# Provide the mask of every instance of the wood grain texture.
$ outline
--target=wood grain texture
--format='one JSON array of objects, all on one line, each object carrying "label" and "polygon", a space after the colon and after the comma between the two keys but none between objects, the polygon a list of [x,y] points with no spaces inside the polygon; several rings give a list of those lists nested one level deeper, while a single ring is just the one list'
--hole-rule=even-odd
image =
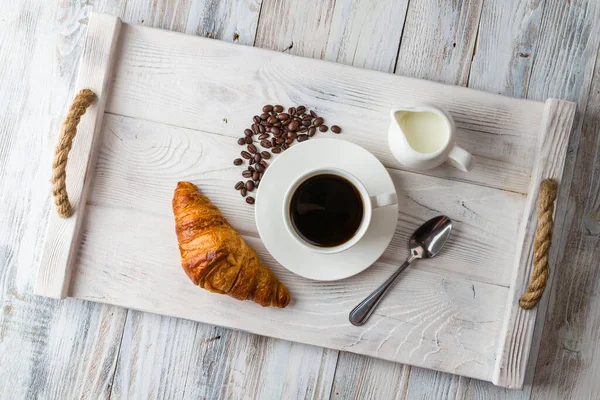
[{"label": "wood grain texture", "polygon": [[440,1],[432,0],[410,2],[406,19],[405,26],[396,66],[395,73],[454,85],[466,86],[469,77],[470,63],[477,36],[477,30],[483,0],[444,0]]},{"label": "wood grain texture", "polygon": [[[258,238],[253,208],[244,206],[244,199],[233,195],[232,186],[239,180],[241,167],[234,167],[231,162],[232,154],[237,154],[240,148],[235,141],[229,137],[107,114],[102,134],[102,142],[95,171],[91,205],[132,209],[171,218],[170,202],[177,179],[189,179],[197,184],[239,231]],[[515,240],[525,198],[518,194],[389,169],[401,204],[396,234],[382,258],[385,262],[398,264],[404,261],[406,254],[406,245],[411,234],[422,222],[441,213],[447,214],[455,223],[455,233],[450,241],[457,249],[438,260],[428,269],[432,272],[509,287],[514,252],[506,249],[517,249]],[[166,238],[171,239],[169,229]]]},{"label": "wood grain texture", "polygon": [[598,175],[600,147],[600,129],[598,125],[600,92],[600,52],[598,54],[587,106],[582,111],[583,126],[581,131],[574,169],[574,177],[568,198],[568,218],[571,219],[569,232],[560,244],[565,247],[560,263],[561,268],[557,270],[554,279],[554,287],[548,309],[532,391],[532,399],[565,397],[578,398],[594,398],[599,396],[598,383],[596,377],[599,366],[597,360],[598,340],[594,338],[600,319],[597,313],[598,289],[597,285],[600,262],[600,244],[594,231],[594,224],[590,225],[590,205],[599,197],[598,182]]},{"label": "wood grain texture", "polygon": [[[446,358],[445,351],[463,353],[462,347],[442,346],[445,340],[456,339],[445,330],[461,329],[463,337],[480,330],[492,335],[501,325],[492,315],[503,315],[503,299],[507,292],[505,287],[464,280],[466,273],[456,280],[449,274],[468,262],[449,260],[444,275],[435,275],[436,269],[415,269],[405,276],[402,287],[419,288],[412,296],[420,297],[424,287],[437,287],[450,298],[430,318],[420,322],[415,310],[392,307],[387,314],[385,302],[380,309],[381,328],[360,339],[348,333],[347,310],[376,286],[376,282],[393,271],[394,265],[382,263],[370,273],[342,283],[324,283],[316,288],[296,279],[273,260],[258,242],[251,208],[243,206],[242,198],[228,195],[240,171],[231,166],[228,154],[238,146],[231,138],[107,114],[103,134],[103,142],[96,167],[92,195],[80,254],[77,284],[72,295],[98,301],[126,305],[132,308],[155,311],[192,319],[201,317],[206,322],[229,326],[234,321],[236,327],[281,338],[290,317],[294,315],[294,340],[323,345],[327,339],[326,347],[343,348],[369,354],[379,345],[376,356],[393,358],[407,356],[395,348],[394,342],[410,350],[413,363]],[[210,197],[239,230],[243,232],[259,253],[284,281],[298,300],[296,309],[284,310],[270,317],[281,319],[276,330],[256,325],[256,309],[253,304],[231,302],[232,309],[226,312],[220,308],[230,302],[192,287],[180,270],[176,244],[170,234],[173,222],[170,207],[173,187],[181,177],[192,180]],[[485,236],[482,230],[491,229],[489,234],[497,237],[514,235],[518,221],[514,219],[512,232],[500,233],[507,227],[505,214],[518,214],[517,209],[523,205],[521,196],[491,189],[471,190],[470,184],[448,182],[462,187],[449,190],[466,196],[456,199],[455,212],[448,208],[449,215],[456,219],[457,242],[473,228],[473,235]],[[404,192],[411,193],[414,200],[407,200],[400,219],[416,227],[422,220],[406,213],[412,212],[436,214],[441,206],[424,199],[430,191],[431,199],[440,198],[431,191],[445,189],[442,180],[434,177],[420,184],[408,172],[392,172],[401,176],[398,192],[402,200]],[[488,214],[485,221],[470,216],[479,213],[478,205],[498,196],[505,197],[504,206],[514,201],[514,211],[498,210],[495,224],[490,224],[493,214]],[[186,311],[170,305],[174,300],[156,298],[157,291],[176,293],[180,296],[200,296],[193,307]],[[464,316],[449,317],[456,312],[455,305],[469,301],[471,310],[466,320],[486,323],[461,322]],[[340,308],[333,307],[334,299],[327,304],[327,313],[321,297],[332,291],[342,295]],[[419,334],[435,336],[443,349],[426,350],[431,346],[418,340]],[[448,320],[448,327],[436,333],[429,333],[437,319]],[[403,246],[392,255],[395,265],[406,253]],[[110,282],[105,281],[106,271],[119,270],[118,277]],[[499,308],[496,312],[488,301],[492,301],[491,293],[497,293]],[[328,331],[318,327],[320,333],[305,333],[305,329],[316,329],[321,323],[331,327]],[[394,335],[382,342],[376,338],[394,328]],[[403,304],[394,296],[405,296],[400,288],[396,295],[390,297],[390,303]],[[491,256],[487,254],[474,264],[483,266]],[[144,244],[149,243],[163,243],[167,247],[155,246],[150,250]],[[141,303],[122,303],[128,299],[145,298]],[[479,256],[480,248],[476,247],[467,257]],[[486,345],[478,350],[486,353],[495,349]],[[105,260],[110,253],[110,263],[95,263],[94,260]],[[167,290],[167,285],[182,285],[182,288]],[[485,312],[480,315],[478,309],[487,303]],[[121,250],[124,242],[130,243],[126,252]],[[127,285],[127,292],[117,288],[122,284]],[[466,217],[463,204],[471,208]],[[306,322],[301,322],[303,312],[307,312]],[[235,317],[227,316],[230,312],[241,313]],[[480,300],[477,293],[489,293]],[[427,350],[435,352],[421,359]],[[455,368],[469,370],[468,364]],[[218,304],[220,311],[212,308],[211,304]],[[408,236],[404,233],[402,223],[399,235]],[[123,213],[135,207],[139,211]],[[107,218],[106,213],[121,216]],[[151,282],[160,283],[160,287],[153,287]],[[408,326],[400,324],[406,317]],[[195,307],[209,307],[201,311]],[[141,287],[134,282],[145,282]]]},{"label": "wood grain texture", "polygon": [[[388,111],[393,107],[401,106],[399,98],[415,101],[434,100],[448,109],[457,122],[459,143],[476,156],[478,166],[468,174],[446,165],[427,172],[431,175],[526,193],[533,159],[527,155],[534,151],[537,128],[541,119],[542,104],[522,100],[517,100],[462,88],[448,86],[303,58],[265,51],[125,24],[119,60],[115,66],[114,82],[107,112],[230,136],[239,136],[252,116],[265,105],[276,100],[285,104],[309,104],[331,122],[344,116],[345,136],[371,151],[388,167],[402,168],[387,148]],[[147,47],[151,42],[153,50],[165,55],[159,59],[151,56]]]},{"label": "wood grain texture", "polygon": [[506,0],[501,2],[491,1],[484,2],[481,14],[476,48],[473,53],[468,82],[470,88],[478,89],[516,97],[526,97],[531,69],[536,55],[535,50],[540,31],[540,27],[543,7],[544,2],[539,0],[522,1],[518,0]]},{"label": "wood grain texture", "polygon": [[[218,127],[201,126],[198,130],[169,127],[177,122],[169,114],[162,112],[167,124],[160,125],[138,115],[139,111],[119,98],[114,92],[135,93],[144,89],[133,79],[135,71],[124,72],[122,68],[131,59],[139,66],[148,47],[174,58],[162,58],[176,70],[175,56],[195,55],[206,61],[199,64],[206,68],[218,68],[222,76],[239,80],[240,72],[228,74],[223,69],[236,62],[217,63],[214,59],[244,56],[252,64],[277,64],[290,67],[289,57],[267,52],[246,52],[247,48],[198,39],[188,41],[189,37],[125,24],[120,47],[111,101],[116,123],[103,132],[103,145],[93,180],[93,195],[80,248],[77,289],[73,290],[73,296],[193,319],[202,314],[201,321],[321,346],[349,351],[490,380],[497,350],[486,341],[472,341],[478,336],[496,338],[505,312],[502,299],[508,291],[510,270],[504,269],[502,259],[518,247],[514,240],[524,201],[520,195],[483,186],[479,187],[458,181],[445,181],[437,177],[415,176],[408,172],[392,171],[405,186],[399,185],[398,191],[404,205],[401,212],[415,225],[397,237],[405,240],[422,219],[423,208],[430,212],[445,208],[452,219],[457,214],[464,217],[465,225],[457,225],[458,241],[455,247],[465,249],[468,261],[475,259],[477,268],[467,268],[473,263],[448,259],[448,269],[443,266],[404,279],[414,298],[429,297],[430,288],[441,288],[449,297],[446,308],[434,304],[433,322],[429,322],[428,313],[410,306],[399,315],[380,313],[382,327],[367,334],[341,336],[337,329],[348,327],[346,318],[316,339],[313,315],[296,312],[298,321],[294,331],[285,310],[279,316],[280,330],[274,331],[257,322],[251,311],[240,307],[229,310],[226,302],[200,297],[197,309],[179,310],[182,297],[157,301],[158,293],[169,280],[171,273],[157,266],[173,264],[165,222],[173,218],[157,210],[169,210],[172,186],[184,176],[200,185],[226,214],[236,212],[235,221],[248,221],[246,227],[238,227],[251,241],[255,233],[253,215],[241,216],[235,205],[219,202],[229,190],[221,184],[234,168],[225,164],[227,147],[235,153],[235,132],[246,126],[237,115],[223,117]],[[515,116],[524,112],[506,98],[464,90],[463,107],[478,100],[491,107],[502,103]],[[306,63],[326,76],[345,74],[350,79],[361,71],[317,62],[307,59],[295,59],[295,64]],[[147,282],[147,269],[137,270],[141,259],[159,275],[160,288],[148,284],[131,291],[132,277]],[[444,86],[395,77],[401,90],[416,91],[416,85],[428,86],[439,94],[448,96]],[[301,285],[297,292],[306,311],[322,305],[310,289]],[[347,313],[345,304],[323,316],[323,322],[334,322]],[[497,242],[499,247],[486,254],[468,237],[481,237],[482,243]],[[181,88],[197,86],[198,75],[179,75],[178,81]],[[423,342],[427,329],[443,320],[442,327],[432,335],[435,347]],[[355,118],[355,109],[345,104],[338,108],[338,117]],[[142,252],[134,238],[140,234],[143,242],[165,244]],[[457,305],[469,300],[472,314],[456,317]],[[556,125],[563,129],[556,134],[567,139],[571,120],[566,118]],[[371,276],[386,277],[391,271],[384,255],[379,272]],[[364,297],[364,293],[349,291],[345,302],[357,303]],[[195,97],[201,109],[209,110],[216,105]],[[106,272],[121,270],[114,282],[106,282]],[[544,147],[541,155],[546,158],[555,151],[554,147]],[[547,108],[545,117],[549,120],[555,117],[556,108]],[[176,280],[171,282],[173,292],[183,295]],[[116,265],[93,265],[99,260],[112,260]],[[525,103],[527,111],[536,112],[537,103]],[[462,194],[456,198],[438,195],[434,192]],[[152,225],[144,226],[133,222],[140,217]],[[443,201],[439,205],[428,203],[428,196]],[[372,89],[355,84],[369,96]],[[369,72],[373,78],[385,79],[385,75]],[[490,200],[502,204],[504,208],[489,206]],[[132,254],[124,254],[122,243],[126,243]],[[467,347],[461,340],[462,336],[471,337]],[[516,138],[531,140],[525,131]],[[215,82],[207,81],[199,85],[210,88]],[[513,222],[507,224],[506,214],[515,216]],[[349,140],[360,141],[362,136],[349,136]],[[555,139],[555,131],[550,131],[548,141]],[[477,296],[482,290],[492,298]],[[131,216],[122,210],[137,210]],[[488,261],[499,260],[499,268]],[[507,125],[519,130],[512,120]],[[161,93],[159,86],[152,101]],[[402,260],[397,256],[391,260],[396,263]],[[481,231],[489,232],[487,241]],[[378,335],[387,337],[377,343]],[[293,290],[296,281],[287,284]],[[403,338],[399,342],[391,332]],[[475,115],[469,114],[475,124]]]},{"label": "wood grain texture", "polygon": [[62,302],[34,296],[33,292],[46,234],[46,225],[51,208],[49,179],[53,147],[65,112],[72,99],[78,63],[84,47],[88,7],[80,1],[72,2],[68,8],[59,7],[56,2],[2,2],[0,24],[0,104],[0,299],[2,306],[0,317],[0,396],[9,399],[78,397],[84,391],[102,398],[112,378],[111,366],[116,358],[122,330],[120,308],[70,299]]},{"label": "wood grain texture", "polygon": [[[26,1],[2,3],[1,29],[0,100],[0,188],[0,222],[0,281],[4,314],[0,312],[0,375],[10,374],[11,379],[0,381],[0,393],[10,389],[15,398],[39,397],[44,385],[52,386],[53,393],[68,395],[73,381],[88,379],[81,371],[66,365],[77,365],[84,349],[94,348],[95,340],[81,342],[79,335],[87,330],[72,327],[87,325],[99,317],[101,305],[93,303],[78,311],[77,305],[86,303],[69,300],[57,308],[58,303],[31,296],[49,212],[48,187],[48,166],[51,162],[51,148],[63,113],[71,99],[74,77],[83,46],[87,18],[91,9],[123,16],[122,11],[127,3],[132,11],[150,9],[145,5],[134,5],[137,1],[97,0],[90,2],[78,0],[60,4]],[[516,95],[529,83],[520,81],[525,70],[522,62],[534,64],[531,87],[536,99],[543,100],[549,95],[578,101],[580,108],[585,108],[596,46],[593,42],[598,10],[593,2],[575,1],[545,1],[529,14],[526,9],[520,26],[515,22],[506,30],[500,22],[494,26],[487,46],[483,41],[487,26],[486,10],[493,11],[491,18],[504,18],[495,2],[484,2],[479,30],[479,40],[470,79],[477,75],[480,89],[500,92],[502,76],[506,77],[507,94]],[[594,340],[581,340],[581,325],[596,326],[599,319],[588,301],[595,299],[594,295],[582,297],[572,288],[594,281],[585,279],[590,263],[586,258],[578,269],[559,268],[556,278],[555,307],[549,310],[543,351],[537,370],[541,378],[534,385],[533,398],[576,398],[594,393],[594,359],[586,359],[574,366],[567,361],[579,356],[562,347],[560,340],[563,334],[576,344],[580,354],[593,354]],[[579,146],[571,146],[571,154],[577,154],[574,183],[570,192],[567,219],[579,229],[583,203],[597,204],[598,191],[594,189],[599,165],[594,147],[599,135],[593,128],[597,117],[591,116],[584,119]],[[434,371],[429,380],[421,369],[419,382],[423,389],[409,396],[431,397],[433,393],[444,393],[447,398],[529,398],[529,392],[506,391],[481,381],[467,379],[453,386],[457,392],[439,392],[436,385],[446,386]],[[342,380],[343,374],[338,375],[335,384],[346,388],[345,398],[359,397],[369,386],[377,393],[387,393],[382,386],[393,381],[399,364],[383,365],[369,374],[362,374],[359,382]],[[66,368],[55,369],[51,361],[69,341],[49,340],[40,324],[59,323],[61,331],[70,326],[71,341],[83,343],[75,353],[61,359]],[[401,20],[392,26],[377,25],[374,32],[362,31],[361,25],[371,23],[360,18],[362,10],[356,19],[361,24],[340,23],[360,34],[351,32],[344,37],[361,37],[363,41],[375,43],[402,24]],[[227,16],[230,11],[218,8],[223,2],[192,1],[188,22],[176,21],[163,26],[191,27],[193,8],[217,10],[215,26],[231,26]],[[570,265],[575,254],[583,260],[594,244],[575,246],[577,240],[570,238],[562,265]],[[543,33],[540,48],[527,30],[534,29],[527,18],[535,19],[542,10]],[[533,49],[531,57],[513,60],[505,44],[513,34],[517,49]],[[363,57],[364,46],[352,56],[382,70],[387,63],[374,59],[372,52]],[[196,380],[188,380],[188,390],[213,384],[203,379],[201,367],[194,367]],[[299,13],[280,20],[261,19],[261,24],[284,24],[290,19],[300,19]],[[139,23],[148,15],[130,13],[125,22]],[[167,1],[151,9],[158,13],[162,7],[177,7],[178,2]],[[200,22],[196,32],[211,36],[212,30]],[[354,363],[373,360],[366,357],[347,354]],[[298,367],[298,375],[311,369],[309,363]],[[68,313],[70,320],[55,318],[58,312]],[[177,335],[188,335],[194,327],[179,330]],[[172,349],[171,358],[184,357],[177,349]],[[382,60],[394,59],[395,54],[379,54]],[[585,209],[594,222],[594,207]],[[328,39],[327,47],[337,47],[334,39]],[[246,369],[237,369],[237,377],[248,373]],[[162,364],[156,363],[145,367],[163,369]],[[173,15],[185,19],[184,13],[168,11]],[[297,32],[303,29],[305,22],[298,22]],[[503,1],[503,8],[517,10]],[[346,365],[341,357],[338,370]],[[383,44],[393,47],[392,39]],[[236,25],[243,16],[234,17]],[[437,4],[430,13],[437,14]],[[312,34],[307,28],[302,35]],[[334,15],[331,26],[338,21]]]},{"label": "wood grain texture", "polygon": [[333,386],[331,392],[331,399],[401,399],[405,397],[406,389],[409,382],[411,366],[345,352],[340,352]]},{"label": "wood grain texture", "polygon": [[232,0],[217,1],[193,0],[187,17],[186,33],[247,45],[253,45],[255,41],[259,15],[261,8],[262,0],[246,0],[242,1]]},{"label": "wood grain texture", "polygon": [[119,36],[121,24],[120,19],[103,14],[95,14],[89,21],[85,48],[83,54],[76,86],[76,92],[85,88],[92,90],[98,96],[94,103],[89,107],[79,123],[66,168],[66,185],[73,211],[72,215],[65,220],[56,213],[51,213],[49,217],[49,225],[36,287],[34,294],[61,299],[67,297],[81,223],[90,183],[88,173],[95,163],[97,136],[102,123],[116,47]]},{"label": "wood grain texture", "polygon": [[[524,382],[538,309],[524,310],[519,306],[518,300],[527,287],[533,268],[533,242],[537,209],[537,198],[541,181],[548,178],[555,179],[560,186],[575,109],[575,104],[551,99],[546,102],[546,107],[540,133],[539,146],[524,213],[524,221],[520,227],[518,242],[522,244],[522,248],[517,250],[516,266],[510,287],[504,331],[500,338],[500,351],[497,359],[496,370],[493,383],[500,386],[512,388],[521,388]],[[553,266],[557,258],[558,248],[554,246],[550,250],[548,255],[549,261]],[[563,209],[555,209],[554,218],[561,221],[567,211]],[[553,233],[554,242],[560,242],[561,231]],[[550,283],[554,269],[550,273]],[[548,295],[543,300],[547,301]]]}]

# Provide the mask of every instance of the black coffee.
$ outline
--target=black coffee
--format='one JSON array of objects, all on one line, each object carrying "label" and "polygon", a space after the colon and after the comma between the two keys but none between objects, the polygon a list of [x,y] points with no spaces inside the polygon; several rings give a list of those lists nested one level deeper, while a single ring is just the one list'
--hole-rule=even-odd
[{"label": "black coffee", "polygon": [[339,176],[331,174],[323,174],[309,178],[298,187],[292,197],[290,205],[290,216],[292,224],[299,235],[308,243],[321,247],[333,247],[343,244],[352,238],[360,226],[363,216],[363,203],[359,192],[351,182]]}]

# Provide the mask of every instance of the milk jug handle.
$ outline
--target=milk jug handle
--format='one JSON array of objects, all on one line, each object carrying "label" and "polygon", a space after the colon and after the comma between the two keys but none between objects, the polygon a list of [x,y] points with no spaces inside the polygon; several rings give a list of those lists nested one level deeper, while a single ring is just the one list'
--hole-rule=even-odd
[{"label": "milk jug handle", "polygon": [[455,145],[450,152],[448,156],[449,157],[448,162],[455,167],[462,171],[467,172],[471,170],[475,163],[474,157],[468,152],[462,148]]}]

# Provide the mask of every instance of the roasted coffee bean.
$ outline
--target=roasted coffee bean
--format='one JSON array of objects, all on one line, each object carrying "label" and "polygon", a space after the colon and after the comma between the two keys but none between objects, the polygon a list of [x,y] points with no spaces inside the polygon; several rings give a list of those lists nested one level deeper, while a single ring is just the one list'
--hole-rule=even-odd
[{"label": "roasted coffee bean", "polygon": [[319,131],[322,132],[326,132],[328,130],[328,126],[326,125],[323,125],[319,126]]},{"label": "roasted coffee bean", "polygon": [[271,124],[275,124],[278,120],[277,117],[273,116],[271,116],[267,119],[267,123],[273,125]]},{"label": "roasted coffee bean", "polygon": [[269,114],[265,113],[264,113],[260,115],[260,119],[263,121],[267,120],[269,118]]},{"label": "roasted coffee bean", "polygon": [[276,144],[279,145],[283,143],[284,143],[285,139],[284,139],[281,137],[274,139],[276,140]]},{"label": "roasted coffee bean", "polygon": [[248,180],[245,184],[246,189],[250,192],[254,190],[254,182],[250,180]]},{"label": "roasted coffee bean", "polygon": [[243,158],[248,159],[252,158],[251,154],[246,151],[241,151],[241,153],[240,153]]},{"label": "roasted coffee bean", "polygon": [[254,158],[255,162],[260,162],[262,159],[262,157],[260,153],[256,153],[255,155],[254,153]]},{"label": "roasted coffee bean", "polygon": [[306,107],[302,105],[297,107],[296,112],[297,114],[301,114],[305,112],[306,111]]},{"label": "roasted coffee bean", "polygon": [[[245,178],[250,178],[253,174],[254,173],[248,170],[246,170],[242,172],[242,176]],[[253,172],[256,173],[256,171]]]},{"label": "roasted coffee bean", "polygon": [[316,118],[317,116],[316,112],[312,110],[311,109],[310,114],[313,118]]},{"label": "roasted coffee bean", "polygon": [[289,132],[286,134],[286,138],[288,139],[292,139],[292,140],[296,139],[297,135],[295,132]]},{"label": "roasted coffee bean", "polygon": [[268,163],[264,160],[261,160],[259,164],[263,166],[266,169],[268,167]]},{"label": "roasted coffee bean", "polygon": [[252,174],[252,179],[255,180],[255,181],[260,179],[260,173],[256,171]]},{"label": "roasted coffee bean", "polygon": [[264,173],[259,173],[259,179],[262,180]]},{"label": "roasted coffee bean", "polygon": [[341,133],[341,129],[340,127],[336,125],[332,125],[331,127],[331,131],[336,134],[337,134]]},{"label": "roasted coffee bean", "polygon": [[296,131],[298,129],[299,125],[298,121],[297,120],[293,120],[288,126],[288,130],[292,131]]},{"label": "roasted coffee bean", "polygon": [[324,121],[322,117],[320,117],[316,118],[313,122],[313,125],[316,127],[318,127],[323,124]]},{"label": "roasted coffee bean", "polygon": [[244,182],[242,181],[240,181],[236,183],[235,188],[236,190],[240,190],[243,186],[244,188]]},{"label": "roasted coffee bean", "polygon": [[243,164],[243,160],[240,158],[236,158],[233,162],[234,165],[238,166]]},{"label": "roasted coffee bean", "polygon": [[254,134],[259,133],[259,124],[253,124],[251,128],[252,128],[252,131]]},{"label": "roasted coffee bean", "polygon": [[262,151],[261,154],[263,158],[267,160],[271,158],[271,154],[270,153],[266,151]]},{"label": "roasted coffee bean", "polygon": [[260,181],[261,180],[257,180],[256,182],[255,180],[255,188],[258,189]]},{"label": "roasted coffee bean", "polygon": [[254,167],[250,166],[249,166],[247,170],[251,172],[252,174],[255,170]]},{"label": "roasted coffee bean", "polygon": [[253,144],[249,144],[247,147],[248,151],[252,154],[258,153],[256,152],[258,151],[255,145]]},{"label": "roasted coffee bean", "polygon": [[237,142],[239,146],[240,145],[244,145],[245,143],[245,137],[241,137],[243,138],[239,138]]},{"label": "roasted coffee bean", "polygon": [[291,115],[292,115],[296,114],[296,109],[295,107],[291,107],[288,109],[288,113]]},{"label": "roasted coffee bean", "polygon": [[308,127],[304,126],[302,126],[298,131],[298,133],[303,133],[308,131]]},{"label": "roasted coffee bean", "polygon": [[253,131],[249,129],[245,129],[244,132],[245,136],[247,137],[251,137],[253,135]]},{"label": "roasted coffee bean", "polygon": [[290,138],[286,139],[284,144],[288,144],[289,145],[293,143],[294,139]]},{"label": "roasted coffee bean", "polygon": [[277,154],[281,153],[281,148],[279,147],[276,147],[272,148],[271,152],[274,154]]},{"label": "roasted coffee bean", "polygon": [[[287,143],[283,143],[281,146],[281,150],[284,151],[288,149],[289,147]],[[265,172],[263,171],[258,171],[261,172]]]},{"label": "roasted coffee bean", "polygon": [[313,120],[311,119],[315,118],[310,115],[303,115],[302,120]]},{"label": "roasted coffee bean", "polygon": [[251,205],[255,203],[255,198],[250,196],[246,198],[246,202],[249,204],[251,204]]},{"label": "roasted coffee bean", "polygon": [[272,143],[268,140],[266,139],[262,141],[261,142],[261,146],[265,148],[269,148],[272,147]]},{"label": "roasted coffee bean", "polygon": [[271,105],[266,105],[264,106],[263,106],[262,110],[265,114],[266,113],[273,111],[273,106]]},{"label": "roasted coffee bean", "polygon": [[277,144],[277,138],[273,137],[270,142],[271,142],[272,147],[275,147]]},{"label": "roasted coffee bean", "polygon": [[240,190],[241,196],[245,197],[247,193],[247,189],[244,187],[243,186]]},{"label": "roasted coffee bean", "polygon": [[311,120],[309,119],[304,119],[306,120],[302,120],[302,125],[306,127],[310,126],[311,124]]},{"label": "roasted coffee bean", "polygon": [[252,137],[246,137],[245,140],[245,144],[251,144],[253,140],[252,141]]},{"label": "roasted coffee bean", "polygon": [[260,172],[264,172],[265,168],[260,164],[256,164],[256,172],[257,170],[260,174]]},{"label": "roasted coffee bean", "polygon": [[281,128],[282,125],[280,121],[279,121],[274,124],[272,125],[275,127]]},{"label": "roasted coffee bean", "polygon": [[280,134],[281,132],[281,130],[277,127],[271,127],[270,131],[272,134],[276,136]]},{"label": "roasted coffee bean", "polygon": [[265,133],[262,134],[258,136],[258,140],[261,141],[269,138],[269,134]]},{"label": "roasted coffee bean", "polygon": [[286,113],[281,113],[277,115],[277,117],[280,121],[287,120],[290,118],[290,115]]},{"label": "roasted coffee bean", "polygon": [[255,163],[254,159],[252,157],[249,161],[250,166],[251,165]]},{"label": "roasted coffee bean", "polygon": [[282,112],[284,108],[280,105],[275,105],[273,108],[274,111],[278,113],[281,113]]},{"label": "roasted coffee bean", "polygon": [[315,127],[311,127],[308,129],[308,133],[309,137],[315,136],[313,135],[316,133],[316,129]]},{"label": "roasted coffee bean", "polygon": [[300,136],[299,134],[297,138],[298,142],[302,142],[308,139],[309,137],[309,136],[305,134],[301,134]]},{"label": "roasted coffee bean", "polygon": [[256,114],[253,118],[254,123],[260,123],[260,117],[257,115]]},{"label": "roasted coffee bean", "polygon": [[259,133],[265,133],[266,131],[266,130],[265,126],[261,124],[260,126],[259,124]]}]

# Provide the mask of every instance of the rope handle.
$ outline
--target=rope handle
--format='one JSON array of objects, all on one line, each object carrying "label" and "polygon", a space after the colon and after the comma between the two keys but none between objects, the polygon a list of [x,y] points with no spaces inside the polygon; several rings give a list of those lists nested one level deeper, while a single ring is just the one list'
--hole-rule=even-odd
[{"label": "rope handle", "polygon": [[536,232],[534,238],[533,261],[534,267],[531,280],[524,294],[520,297],[519,302],[522,309],[531,309],[535,307],[541,299],[547,284],[550,271],[548,259],[548,255],[551,243],[553,227],[553,222],[554,202],[557,196],[557,184],[555,180],[547,179],[541,182],[540,187],[538,203],[537,218],[538,219]]},{"label": "rope handle", "polygon": [[77,132],[77,126],[82,115],[84,115],[87,109],[96,98],[96,94],[92,91],[88,89],[82,89],[75,97],[64,120],[55,150],[52,168],[52,175],[50,180],[52,184],[52,193],[55,205],[58,213],[61,218],[68,218],[72,213],[72,208],[68,196],[66,188],[66,168],[69,152],[72,146],[73,140]]}]

